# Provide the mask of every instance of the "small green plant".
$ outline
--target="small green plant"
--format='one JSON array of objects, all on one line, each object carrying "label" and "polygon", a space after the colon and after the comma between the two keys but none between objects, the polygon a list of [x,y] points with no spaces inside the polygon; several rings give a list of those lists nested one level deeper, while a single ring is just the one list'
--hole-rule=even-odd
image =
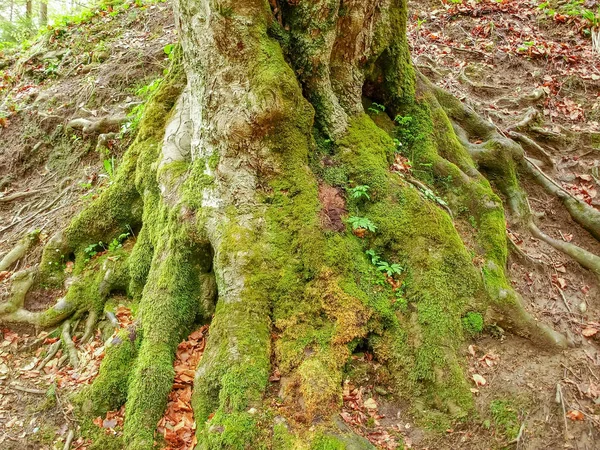
[{"label": "small green plant", "polygon": [[436,195],[433,191],[426,187],[419,190],[423,193],[424,197],[428,199],[436,202],[442,206],[448,208],[448,204],[443,199]]},{"label": "small green plant", "polygon": [[370,105],[372,106],[369,106],[368,111],[376,115],[382,112],[385,112],[385,106],[381,104],[374,102]]},{"label": "small green plant", "polygon": [[376,266],[379,271],[385,274],[389,277],[391,277],[395,275],[399,275],[403,273],[405,269],[399,264],[395,263],[390,263],[384,260],[377,254],[375,250],[371,249],[364,252],[370,259],[372,264]]},{"label": "small green plant", "polygon": [[119,235],[119,236],[112,240],[108,247],[109,252],[110,251],[114,251],[122,247],[123,242],[131,235],[128,231],[127,233],[123,233]]},{"label": "small green plant", "polygon": [[145,107],[147,102],[158,89],[163,80],[162,78],[158,78],[150,83],[141,87],[135,91],[136,96],[140,97],[142,102],[136,105],[128,114],[128,120],[121,128],[121,134],[122,136],[128,133],[136,131],[144,113]]},{"label": "small green plant", "polygon": [[399,139],[395,138],[393,140],[395,147],[395,149],[396,153],[400,153],[403,146],[402,142]]},{"label": "small green plant", "polygon": [[482,332],[484,325],[484,321],[483,317],[480,313],[472,312],[468,312],[462,319],[463,326],[467,333],[472,335],[476,335]]},{"label": "small green plant", "polygon": [[354,187],[349,189],[350,196],[352,199],[359,200],[363,198],[368,199],[366,200],[371,200],[371,198],[368,192],[370,188],[368,185],[358,185]]},{"label": "small green plant", "polygon": [[521,52],[526,52],[532,47],[535,45],[535,41],[525,41],[518,47],[518,51]]},{"label": "small green plant", "polygon": [[468,218],[468,220],[471,226],[475,229],[477,229],[477,223],[475,217],[472,215],[471,214]]},{"label": "small green plant", "polygon": [[395,131],[397,139],[400,145],[396,144],[397,150],[400,151],[400,147],[404,151],[408,150],[416,141],[424,136],[423,133],[415,133],[415,119],[411,116],[407,116],[397,115],[394,119],[397,126]]},{"label": "small green plant", "polygon": [[103,162],[103,166],[106,173],[111,181],[114,179],[115,171],[115,162],[114,157],[109,158],[111,159],[105,159]]},{"label": "small green plant", "polygon": [[352,216],[347,219],[347,222],[351,225],[353,230],[356,230],[361,228],[374,233],[377,229],[376,225],[369,219],[362,217]]},{"label": "small green plant", "polygon": [[84,253],[86,257],[85,262],[89,261],[95,256],[99,253],[106,250],[106,248],[105,244],[101,241],[97,242],[99,243],[94,243],[89,245],[84,249]]},{"label": "small green plant", "polygon": [[401,275],[404,270],[404,268],[400,265],[396,263],[391,264],[385,261],[380,261],[377,265],[378,270],[384,273],[389,277],[391,277],[394,275]]},{"label": "small green plant", "polygon": [[167,44],[163,49],[164,52],[167,56],[169,60],[172,60],[173,59],[175,55],[174,51],[175,47],[175,44]]}]

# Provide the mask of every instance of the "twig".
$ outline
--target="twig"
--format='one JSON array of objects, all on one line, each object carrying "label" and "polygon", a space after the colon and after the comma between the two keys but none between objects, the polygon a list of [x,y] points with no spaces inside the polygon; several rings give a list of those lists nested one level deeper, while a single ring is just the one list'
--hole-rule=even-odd
[{"label": "twig", "polygon": [[19,385],[15,384],[11,384],[11,387],[16,390],[33,394],[41,395],[45,395],[47,391],[37,389],[29,388]]},{"label": "twig", "polygon": [[521,425],[517,436],[514,440],[510,441],[507,445],[517,444],[517,449],[518,449],[523,432],[525,428],[526,418],[525,419]]},{"label": "twig", "polygon": [[570,313],[572,314],[573,313],[561,288],[553,284],[553,286],[557,289],[560,294],[564,304],[569,312]]},{"label": "twig", "polygon": [[557,394],[556,396],[560,403],[562,407],[564,423],[564,427],[565,439],[568,433],[568,429],[566,411],[564,399],[560,383],[557,383]]},{"label": "twig", "polygon": [[74,431],[70,429],[67,435],[63,449],[64,450],[70,450],[71,445],[74,438]]}]

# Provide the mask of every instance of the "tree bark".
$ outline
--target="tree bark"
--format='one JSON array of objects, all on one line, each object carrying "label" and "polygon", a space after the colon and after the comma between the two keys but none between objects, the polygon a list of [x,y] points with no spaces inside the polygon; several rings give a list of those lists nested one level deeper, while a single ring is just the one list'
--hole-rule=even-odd
[{"label": "tree bark", "polygon": [[40,27],[46,27],[48,23],[48,7],[47,0],[41,0],[39,6],[40,7],[39,14]]},{"label": "tree bark", "polygon": [[[482,125],[473,113],[419,75],[412,66],[406,36],[406,0],[221,1],[177,0],[175,10],[182,45],[156,95],[148,102],[135,142],[127,152],[110,187],[45,248],[38,279],[46,285],[63,283],[62,260],[74,257],[76,280],[60,305],[32,316],[22,309],[22,289],[5,313],[4,321],[28,321],[49,327],[77,313],[102,317],[103,304],[113,291],[126,290],[139,305],[137,325],[108,350],[97,379],[81,399],[83,410],[98,415],[126,403],[125,440],[128,449],[150,449],[173,381],[174,350],[196,323],[211,321],[209,340],[195,376],[193,401],[199,449],[294,448],[294,442],[348,442],[348,434],[334,423],[341,402],[343,369],[353,352],[368,349],[378,363],[378,374],[398,396],[410,401],[416,421],[445,428],[454,420],[470,417],[475,408],[460,355],[463,342],[485,324],[498,323],[547,347],[564,348],[566,339],[528,314],[506,276],[507,251],[504,204],[486,177],[507,202],[510,222],[526,228],[531,218],[516,177],[519,146]],[[124,245],[117,260],[102,255],[89,264],[84,253],[89,243],[108,242],[128,229],[136,229],[135,245]],[[466,209],[477,225],[470,236],[461,236],[452,222]],[[277,411],[273,411],[274,394],[267,389],[271,372],[280,373]],[[412,160],[412,172],[396,168],[401,152]],[[367,224],[354,230],[341,219],[351,215]],[[273,423],[274,414],[284,414],[288,426]],[[367,197],[349,195],[358,186],[368,191]],[[471,144],[473,134],[487,139],[480,145]],[[445,193],[446,203],[435,192]]]}]

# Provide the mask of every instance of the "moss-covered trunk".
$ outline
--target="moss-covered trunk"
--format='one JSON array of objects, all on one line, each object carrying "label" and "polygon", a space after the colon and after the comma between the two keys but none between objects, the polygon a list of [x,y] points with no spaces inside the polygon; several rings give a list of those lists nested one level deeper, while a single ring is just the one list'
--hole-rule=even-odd
[{"label": "moss-covered trunk", "polygon": [[[125,440],[128,449],[150,449],[173,379],[173,357],[176,346],[196,322],[211,321],[209,341],[195,377],[193,403],[200,449],[289,448],[343,448],[351,439],[333,424],[341,402],[343,368],[354,350],[368,348],[378,361],[379,373],[399,396],[409,400],[418,421],[442,427],[473,412],[473,402],[459,354],[465,337],[482,330],[483,322],[497,323],[544,344],[565,346],[564,338],[526,314],[505,273],[507,251],[503,197],[508,201],[512,221],[523,224],[528,220],[512,154],[492,152],[504,143],[488,129],[481,133],[453,100],[414,73],[405,36],[407,15],[405,0],[271,0],[178,0],[176,7],[182,50],[146,110],[139,133],[109,189],[46,248],[42,268],[44,282],[58,282],[64,274],[54,269],[63,255],[74,255],[77,279],[61,305],[29,319],[48,326],[78,311],[98,315],[111,291],[125,289],[140,304],[137,325],[110,348],[83,407],[97,414],[126,403]],[[134,248],[123,247],[121,260],[102,257],[90,267],[83,251],[90,242],[109,241],[130,226],[137,230]],[[288,411],[287,425],[275,419],[267,389],[271,372],[279,372],[279,411]],[[468,131],[485,138],[489,147],[468,145]],[[465,236],[456,231],[456,220],[473,225]],[[8,315],[26,314],[16,299]],[[496,194],[485,176],[495,182]]]}]

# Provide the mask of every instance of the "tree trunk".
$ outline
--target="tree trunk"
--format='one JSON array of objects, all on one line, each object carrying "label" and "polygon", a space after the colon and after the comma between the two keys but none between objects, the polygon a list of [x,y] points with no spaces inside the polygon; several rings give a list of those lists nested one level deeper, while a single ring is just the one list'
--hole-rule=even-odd
[{"label": "tree trunk", "polygon": [[42,28],[47,26],[48,20],[48,9],[47,0],[41,0],[40,2],[39,19],[40,23],[39,24]]},{"label": "tree trunk", "polygon": [[[135,143],[129,148],[110,188],[46,246],[37,283],[62,284],[61,258],[74,255],[76,278],[65,298],[47,312],[30,313],[22,309],[21,292],[32,284],[25,274],[12,303],[2,311],[6,322],[25,321],[48,327],[87,310],[99,317],[110,292],[124,289],[139,303],[138,326],[108,350],[98,378],[82,398],[83,409],[97,415],[126,403],[125,440],[128,449],[150,449],[172,385],[174,350],[196,323],[211,321],[209,341],[195,377],[193,403],[200,449],[294,448],[294,442],[316,442],[324,432],[329,441],[348,442],[349,437],[334,423],[341,401],[343,368],[354,351],[368,349],[379,364],[378,375],[393,387],[396,395],[409,401],[417,421],[444,426],[475,411],[460,352],[465,338],[481,330],[481,322],[498,324],[545,346],[565,347],[565,338],[528,314],[506,276],[507,247],[505,222],[526,228],[532,219],[515,174],[522,157],[521,148],[417,73],[411,63],[406,37],[406,0],[335,1],[179,0],[175,8],[182,46],[155,97],[148,103]],[[99,241],[109,242],[130,227],[137,231],[135,246],[121,249],[122,259],[101,257],[92,266],[85,261],[84,247]],[[275,424],[270,404],[278,395],[289,425]],[[453,223],[471,215],[476,224],[470,235],[460,235]],[[266,393],[271,372],[281,373],[279,394]],[[493,178],[496,191],[505,199],[510,216],[486,178]],[[411,158],[412,170],[401,167],[402,158]]]},{"label": "tree trunk", "polygon": [[32,1],[34,0],[26,0],[26,12],[25,16],[27,20],[31,20],[32,16],[32,9],[33,11],[32,5]]}]

